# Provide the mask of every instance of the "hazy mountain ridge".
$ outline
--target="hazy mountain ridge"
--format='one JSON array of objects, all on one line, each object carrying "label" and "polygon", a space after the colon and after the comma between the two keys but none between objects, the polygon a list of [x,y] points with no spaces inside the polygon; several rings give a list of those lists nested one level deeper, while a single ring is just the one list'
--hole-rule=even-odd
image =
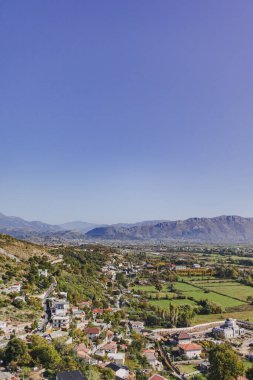
[{"label": "hazy mountain ridge", "polygon": [[210,218],[191,218],[184,220],[175,220],[177,221],[164,220],[144,221],[131,224],[127,223],[120,223],[112,225],[95,225],[91,223],[81,221],[66,223],[59,225],[52,225],[38,221],[27,221],[21,218],[6,216],[0,213],[0,233],[8,234],[14,237],[39,243],[44,243],[53,244],[73,242],[78,243],[87,240],[136,240],[145,241],[149,240],[172,241],[190,241],[208,243],[253,243],[253,218],[246,218],[238,216],[221,216]]},{"label": "hazy mountain ridge", "polygon": [[208,218],[190,218],[185,220],[171,221],[167,221],[156,223],[149,222],[130,226],[120,226],[114,225],[100,228],[96,228],[88,232],[86,235],[90,238],[114,240],[163,240],[207,242],[219,243],[240,242],[253,242],[253,218],[245,218],[238,216],[218,216],[220,217]]},{"label": "hazy mountain ridge", "polygon": [[66,223],[59,225],[53,225],[39,221],[28,221],[23,219],[19,217],[11,216],[7,216],[1,213],[0,214],[0,233],[9,235],[19,239],[28,240],[39,243],[61,243],[70,242],[84,240],[86,239],[85,233],[94,228],[100,226],[93,223],[83,222],[81,221]]}]

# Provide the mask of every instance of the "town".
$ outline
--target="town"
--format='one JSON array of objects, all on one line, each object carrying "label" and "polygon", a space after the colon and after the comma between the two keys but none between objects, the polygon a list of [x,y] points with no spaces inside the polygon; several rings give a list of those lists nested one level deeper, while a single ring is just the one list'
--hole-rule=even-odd
[{"label": "town", "polygon": [[253,355],[253,258],[247,250],[224,251],[196,249],[192,253],[184,247],[180,250],[154,246],[130,246],[112,247],[108,245],[90,244],[79,246],[54,246],[41,248],[43,255],[28,255],[27,248],[24,255],[22,244],[28,244],[33,248],[33,243],[22,243],[18,250],[13,248],[18,241],[1,234],[0,332],[1,380],[18,379],[118,379],[154,380],[173,379],[206,379],[213,370],[218,370],[215,361],[215,350],[227,350],[234,362],[230,369],[234,379],[251,379]]}]

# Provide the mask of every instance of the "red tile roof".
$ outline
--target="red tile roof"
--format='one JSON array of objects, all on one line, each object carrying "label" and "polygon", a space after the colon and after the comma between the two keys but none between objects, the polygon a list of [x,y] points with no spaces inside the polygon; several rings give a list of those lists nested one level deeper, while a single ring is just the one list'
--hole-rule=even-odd
[{"label": "red tile roof", "polygon": [[87,328],[83,331],[87,334],[98,334],[100,333],[100,329],[96,327],[89,327]]},{"label": "red tile roof", "polygon": [[148,379],[149,380],[166,380],[164,377],[156,374],[155,374]]},{"label": "red tile roof", "polygon": [[194,343],[189,343],[187,344],[183,344],[179,345],[179,348],[183,350],[184,351],[195,351],[200,350],[203,348],[199,345]]}]

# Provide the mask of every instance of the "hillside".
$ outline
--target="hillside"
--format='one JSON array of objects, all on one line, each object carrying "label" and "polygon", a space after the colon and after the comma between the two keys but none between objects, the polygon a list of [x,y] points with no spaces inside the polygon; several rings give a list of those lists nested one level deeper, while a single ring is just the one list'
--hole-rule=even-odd
[{"label": "hillside", "polygon": [[127,226],[119,225],[114,225],[106,227],[96,228],[88,232],[86,236],[93,239],[124,240],[147,240],[180,241],[211,242],[209,243],[246,243],[253,242],[253,218],[245,218],[238,216],[218,216],[220,217],[208,218],[192,218],[185,220],[157,222],[149,222]]},{"label": "hillside", "polygon": [[10,236],[2,234],[0,234],[0,254],[6,256],[10,255],[8,256],[14,255],[16,258],[21,259],[27,259],[35,255],[36,256],[44,256],[42,255],[50,256],[46,248],[43,247],[38,245],[23,241],[18,240]]}]

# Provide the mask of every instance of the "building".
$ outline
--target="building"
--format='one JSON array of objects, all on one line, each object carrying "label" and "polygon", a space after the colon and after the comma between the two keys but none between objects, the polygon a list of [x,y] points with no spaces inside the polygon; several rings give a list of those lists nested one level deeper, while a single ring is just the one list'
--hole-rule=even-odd
[{"label": "building", "polygon": [[191,336],[187,333],[183,331],[179,333],[178,333],[173,336],[174,340],[178,343],[176,344],[184,344],[191,343]]},{"label": "building", "polygon": [[5,334],[7,331],[7,322],[3,321],[0,321],[0,330],[4,332]]},{"label": "building", "polygon": [[65,300],[57,300],[53,299],[51,308],[52,314],[54,314],[58,316],[66,316],[69,310],[69,302]]},{"label": "building", "polygon": [[67,371],[61,372],[56,374],[56,380],[87,380],[87,378],[83,375],[82,375],[80,371],[76,370],[72,370],[74,371]]},{"label": "building", "polygon": [[75,350],[77,354],[77,356],[85,362],[89,364],[90,364],[94,361],[93,360],[90,355],[91,351],[90,349],[86,347],[83,343],[81,343],[75,347]]},{"label": "building", "polygon": [[201,351],[202,353],[202,348],[200,345],[193,343],[190,343],[186,344],[182,344],[178,346],[181,352],[189,359],[197,358],[200,357]]},{"label": "building", "polygon": [[114,363],[108,363],[110,364],[106,365],[106,368],[110,368],[115,374],[115,378],[122,380],[120,379],[123,379],[124,380],[129,378],[129,374],[130,374],[129,368],[125,366],[121,366]]},{"label": "building", "polygon": [[22,284],[20,283],[16,283],[14,284],[8,288],[8,292],[13,293],[19,293],[21,290]]},{"label": "building", "polygon": [[108,343],[107,343],[101,347],[106,353],[115,353],[113,354],[117,353],[117,343],[113,341]]},{"label": "building", "polygon": [[137,332],[142,332],[140,331],[144,329],[144,322],[140,321],[130,321],[130,323],[131,329]]},{"label": "building", "polygon": [[158,365],[159,365],[155,351],[156,350],[150,349],[145,349],[143,352],[143,356],[146,357],[147,361],[151,367],[152,366],[154,368]]},{"label": "building", "polygon": [[89,339],[93,340],[98,338],[100,334],[100,329],[96,327],[87,327],[84,331]]},{"label": "building", "polygon": [[42,269],[38,269],[38,273],[40,277],[41,276],[48,277],[48,270],[47,269],[43,270]]},{"label": "building", "polygon": [[160,375],[156,374],[152,375],[148,380],[168,380],[166,378]]},{"label": "building", "polygon": [[124,365],[125,361],[125,353],[120,352],[118,353],[108,353],[108,358],[116,364],[120,366]]},{"label": "building", "polygon": [[66,315],[53,315],[52,320],[52,327],[55,328],[60,329],[58,328],[65,329],[69,329],[70,321],[70,317]]},{"label": "building", "polygon": [[236,323],[236,320],[232,319],[233,318],[229,318],[225,320],[225,322],[221,326],[213,328],[212,331],[213,335],[214,335],[219,338],[225,339],[229,339],[236,338],[245,334],[245,330],[244,329],[239,327]]}]

